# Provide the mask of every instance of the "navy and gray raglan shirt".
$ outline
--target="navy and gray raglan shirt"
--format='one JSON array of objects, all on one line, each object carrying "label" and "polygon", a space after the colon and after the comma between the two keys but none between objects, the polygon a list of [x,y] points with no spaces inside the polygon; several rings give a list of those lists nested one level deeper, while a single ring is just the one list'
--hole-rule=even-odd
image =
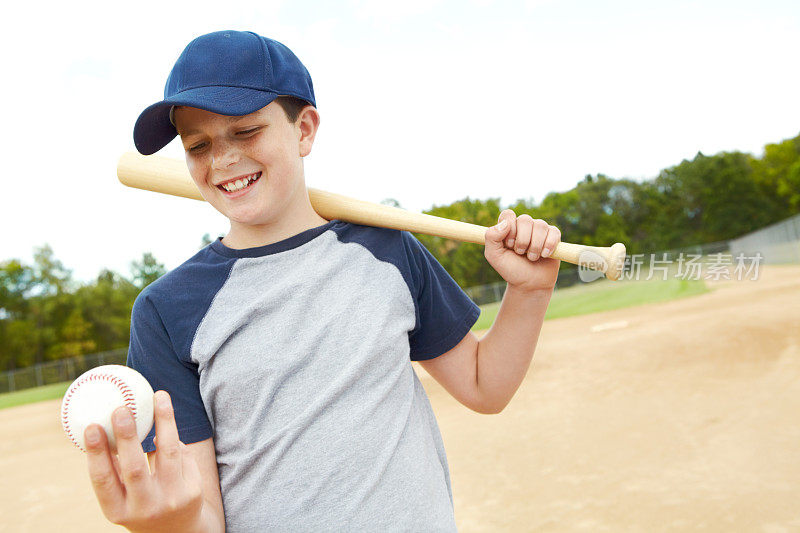
[{"label": "navy and gray raglan shirt", "polygon": [[[154,388],[171,393],[180,440],[189,444],[213,437],[228,531],[455,531],[453,500],[445,448],[429,401],[410,361],[430,359],[447,352],[466,336],[480,311],[418,240],[407,232],[356,225],[335,220],[276,243],[249,249],[230,249],[219,239],[141,291],[133,307],[128,365],[143,374]],[[143,442],[145,451],[153,451],[153,431]]]}]

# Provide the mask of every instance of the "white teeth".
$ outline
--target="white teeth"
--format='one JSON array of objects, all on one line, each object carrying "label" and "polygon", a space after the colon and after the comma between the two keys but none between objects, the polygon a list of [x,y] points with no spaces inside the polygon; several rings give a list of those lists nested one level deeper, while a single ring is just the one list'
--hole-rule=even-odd
[{"label": "white teeth", "polygon": [[229,192],[234,192],[240,190],[248,185],[257,178],[257,173],[248,176],[243,179],[237,180],[234,182],[227,183],[221,186]]}]

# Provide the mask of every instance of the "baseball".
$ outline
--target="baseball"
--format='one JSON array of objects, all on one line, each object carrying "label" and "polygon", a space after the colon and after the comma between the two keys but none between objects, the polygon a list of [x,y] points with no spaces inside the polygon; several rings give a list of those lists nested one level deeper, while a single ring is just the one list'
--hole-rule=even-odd
[{"label": "baseball", "polygon": [[79,448],[85,452],[84,431],[91,424],[96,423],[104,427],[112,453],[116,451],[116,444],[111,422],[111,417],[114,410],[121,406],[127,406],[133,413],[140,442],[146,437],[153,425],[153,399],[154,391],[146,379],[137,371],[123,365],[105,365],[91,369],[80,376],[71,384],[62,401],[61,412],[61,422],[67,437]]}]

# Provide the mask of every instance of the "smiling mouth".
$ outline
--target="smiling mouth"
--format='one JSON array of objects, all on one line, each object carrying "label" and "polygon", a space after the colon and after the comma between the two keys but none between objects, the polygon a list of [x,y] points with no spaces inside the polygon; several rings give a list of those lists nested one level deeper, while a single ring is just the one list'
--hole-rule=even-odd
[{"label": "smiling mouth", "polygon": [[255,173],[236,180],[217,185],[217,188],[226,192],[236,192],[247,188],[260,179],[262,172]]}]

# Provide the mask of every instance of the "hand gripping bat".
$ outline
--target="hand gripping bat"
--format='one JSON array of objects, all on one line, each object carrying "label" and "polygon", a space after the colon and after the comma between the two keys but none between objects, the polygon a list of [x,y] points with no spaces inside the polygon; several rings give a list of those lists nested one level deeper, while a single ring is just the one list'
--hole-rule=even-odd
[{"label": "hand gripping bat", "polygon": [[[484,244],[487,227],[404,210],[399,208],[368,202],[308,187],[309,196],[312,206],[319,215],[328,220],[336,219],[358,224],[401,230],[442,237],[470,243]],[[131,151],[122,155],[118,162],[117,173],[119,179],[125,186],[199,200],[204,200],[189,174],[184,161],[156,156],[143,156]],[[611,280],[618,280],[622,272],[627,249],[621,242],[608,247],[596,247],[560,242],[550,256],[555,259],[602,272]]]}]

